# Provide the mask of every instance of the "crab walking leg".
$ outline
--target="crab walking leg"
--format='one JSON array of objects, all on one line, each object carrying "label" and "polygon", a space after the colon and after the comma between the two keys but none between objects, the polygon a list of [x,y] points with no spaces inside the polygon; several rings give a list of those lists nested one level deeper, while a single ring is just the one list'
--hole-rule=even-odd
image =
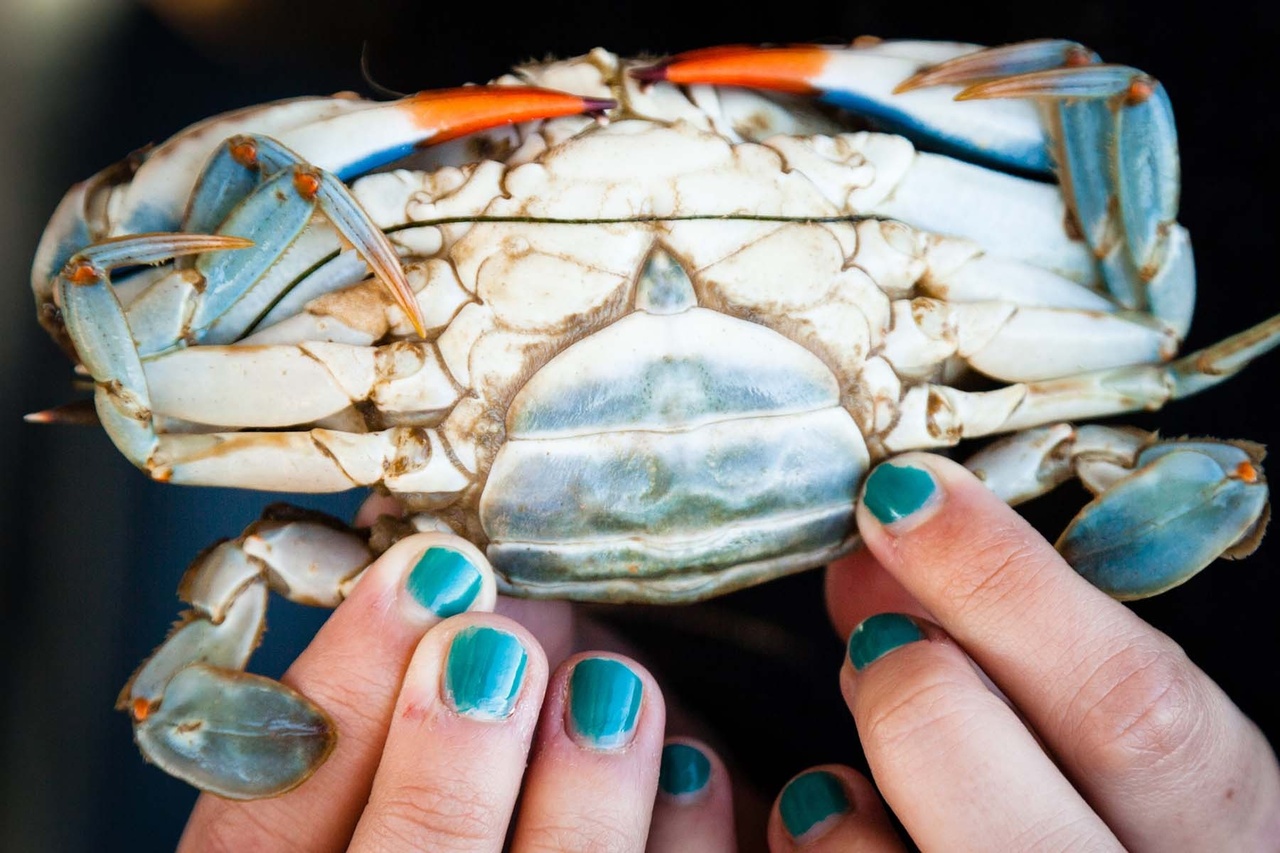
[{"label": "crab walking leg", "polygon": [[1225,381],[1256,358],[1280,345],[1280,314],[1209,347],[1165,364],[1132,365],[1045,381],[1014,384],[993,391],[968,392],[941,385],[922,383],[911,387],[900,399],[901,414],[885,434],[872,437],[889,452],[955,445],[961,439],[1022,430],[1059,421],[1091,419],[1137,411],[1158,409],[1172,400],[1180,399]]},{"label": "crab walking leg", "polygon": [[144,464],[157,447],[146,378],[134,338],[108,278],[109,269],[119,266],[153,263],[172,257],[218,250],[247,248],[252,244],[244,238],[212,235],[154,234],[106,241],[92,246],[70,260],[57,280],[56,292],[66,330],[74,341],[82,364],[95,381],[95,404],[101,423],[116,445],[136,464]]},{"label": "crab walking leg", "polygon": [[978,83],[958,94],[957,100],[1007,98],[1043,100],[1053,112],[1058,127],[1053,135],[1065,193],[1090,245],[1103,263],[1104,275],[1112,292],[1125,307],[1150,310],[1175,322],[1189,321],[1194,275],[1188,240],[1174,231],[1180,185],[1176,129],[1169,99],[1161,84],[1142,72],[1125,66],[1086,65],[1048,70]]},{"label": "crab walking leg", "polygon": [[1260,466],[1263,453],[1258,445],[1207,440],[1162,441],[1154,434],[1110,427],[1057,424],[1020,433],[992,444],[964,463],[1001,497],[1013,505],[1040,495],[1075,477],[1095,495],[1062,534],[1056,546],[1077,571],[1105,592],[1123,600],[1156,595],[1189,579],[1220,556],[1232,559],[1246,556],[1256,548],[1269,514],[1269,491]]},{"label": "crab walking leg", "polygon": [[958,355],[972,367],[998,380],[1025,382],[1064,377],[1111,367],[1167,361],[1176,353],[1179,342],[1173,331],[1144,315],[1071,309],[1024,307],[1004,302],[951,303],[929,297],[892,302],[892,325],[885,338],[881,355],[904,377],[925,378],[935,373],[944,360]]},{"label": "crab walking leg", "polygon": [[363,537],[332,519],[282,506],[270,509],[236,539],[225,541],[198,557],[180,583],[179,598],[191,607],[149,659],[143,663],[122,691],[116,707],[131,714],[138,744],[147,758],[169,773],[203,789],[234,798],[255,798],[283,793],[308,778],[333,748],[337,734],[325,713],[295,691],[278,682],[242,671],[264,632],[268,588],[298,603],[335,608],[373,557]]},{"label": "crab walking leg", "polygon": [[449,502],[471,484],[472,474],[455,463],[441,431],[419,427],[395,427],[377,432],[353,433],[325,429],[285,432],[237,432],[194,434],[164,434],[157,436],[155,450],[143,468],[154,479],[186,485],[210,485],[276,491],[323,493],[381,484],[412,503]]},{"label": "crab walking leg", "polygon": [[73,187],[62,200],[40,240],[32,270],[32,287],[41,305],[52,299],[52,287],[58,273],[71,257],[92,243],[112,236],[177,230],[200,170],[218,145],[230,135],[252,133],[272,135],[290,127],[370,106],[369,102],[351,95],[290,99],[232,111],[192,125],[149,151],[139,152]]},{"label": "crab walking leg", "polygon": [[[396,290],[393,267],[394,253],[379,245],[360,216],[354,215],[344,191],[334,186],[408,154],[420,145],[447,140],[479,129],[540,118],[602,112],[615,106],[614,102],[522,86],[476,86],[420,94],[389,103],[374,103],[350,97],[299,99],[228,113],[189,128],[149,153],[114,166],[72,189],[60,204],[38,247],[31,282],[40,306],[52,303],[52,279],[73,255],[93,242],[111,235],[178,230],[184,218],[207,225],[248,183],[242,178],[235,180],[225,199],[215,202],[217,181],[201,183],[199,179],[212,155],[214,170],[221,177],[227,166],[214,152],[232,135],[278,138],[287,149],[299,151],[300,159],[335,177],[316,186],[322,206],[329,203],[343,224],[358,231],[352,242],[363,249],[375,272],[389,282],[413,318],[410,295]],[[204,194],[209,213],[190,215],[190,202],[195,193]]]},{"label": "crab walking leg", "polygon": [[380,413],[416,423],[438,421],[456,404],[462,392],[445,367],[437,346],[423,342],[401,341],[378,347],[316,342],[293,345],[249,346],[202,346],[179,350],[142,362],[156,413],[213,427],[242,428],[272,428],[319,422],[357,405],[372,404]]},{"label": "crab walking leg", "polygon": [[[218,233],[253,234],[260,250],[243,260],[229,262],[219,258],[197,260],[197,267],[207,282],[192,321],[192,333],[201,342],[228,343],[241,337],[279,298],[298,276],[271,272],[283,253],[292,247],[318,207],[347,242],[367,261],[377,278],[386,284],[420,336],[426,333],[421,310],[399,262],[398,255],[383,232],[370,219],[340,180],[324,171],[312,167],[276,141],[266,137],[234,137],[217,154],[194,196],[188,219],[204,227],[221,221]],[[304,272],[336,248],[325,241],[306,254],[301,263],[289,264],[289,271]],[[240,173],[274,175],[241,200],[228,187],[239,189],[244,177],[236,174]],[[270,286],[263,286],[263,277],[272,279]]]}]

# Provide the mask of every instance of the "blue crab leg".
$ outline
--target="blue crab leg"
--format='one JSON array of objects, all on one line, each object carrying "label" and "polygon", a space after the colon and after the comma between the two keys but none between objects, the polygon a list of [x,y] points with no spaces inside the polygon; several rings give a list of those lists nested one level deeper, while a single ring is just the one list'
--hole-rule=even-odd
[{"label": "blue crab leg", "polygon": [[[187,218],[186,228],[197,231],[218,223],[218,232],[237,234],[253,238],[258,250],[237,258],[201,257],[195,265],[207,282],[191,324],[191,334],[203,343],[228,343],[241,337],[294,280],[294,275],[276,265],[285,252],[293,249],[317,206],[384,283],[420,335],[426,333],[421,310],[389,239],[370,219],[342,182],[327,172],[311,167],[277,141],[264,137],[241,136],[228,140],[211,161],[211,171],[198,183]],[[320,241],[316,263],[327,253],[328,243]],[[246,185],[252,190],[246,198],[235,197]],[[309,269],[314,262],[304,261],[300,268]],[[259,173],[266,181],[258,184]]]},{"label": "blue crab leg", "polygon": [[122,452],[136,464],[144,467],[158,441],[151,422],[151,407],[145,374],[135,340],[107,275],[113,267],[155,263],[176,256],[250,247],[252,242],[240,237],[215,235],[153,234],[109,240],[92,246],[70,259],[57,281],[55,289],[66,330],[73,340],[80,360],[96,383],[95,404],[102,424]]},{"label": "blue crab leg", "polygon": [[337,731],[327,715],[307,698],[281,683],[243,671],[264,632],[268,588],[302,604],[335,608],[373,557],[363,536],[324,516],[275,506],[237,538],[223,542],[197,557],[181,581],[178,596],[192,608],[184,613],[166,639],[138,669],[118,697],[117,708],[130,714],[138,744],[147,758],[167,772],[204,789],[236,800],[278,795],[303,782],[323,762],[336,743]]},{"label": "blue crab leg", "polygon": [[[978,83],[957,94],[957,100],[1004,98],[1045,100],[1056,110],[1059,132],[1055,134],[1064,187],[1088,242],[1103,262],[1108,281],[1120,302],[1131,308],[1148,307],[1142,284],[1155,278],[1169,262],[1168,236],[1176,216],[1179,192],[1179,165],[1176,130],[1170,101],[1161,84],[1137,69],[1114,65],[1087,65],[1046,70]],[[1117,237],[1124,245],[1125,266],[1107,268],[1106,260]],[[1118,222],[1112,212],[1118,206]]]},{"label": "blue crab leg", "polygon": [[[530,87],[478,86],[420,94],[389,103],[375,103],[348,96],[298,99],[239,110],[194,125],[158,147],[112,167],[72,189],[59,206],[42,237],[32,269],[32,286],[40,306],[52,306],[53,281],[70,257],[96,240],[135,233],[168,232],[180,230],[184,221],[207,233],[259,182],[259,175],[235,174],[234,152],[218,146],[235,134],[275,138],[301,153],[301,159],[342,179],[353,178],[412,152],[414,148],[501,124],[608,110],[616,103]],[[351,242],[373,246],[366,257],[387,273],[393,254],[359,238]],[[217,177],[196,187],[206,163]],[[410,295],[392,286],[398,301]],[[192,213],[192,194],[203,195]],[[328,197],[337,192],[321,187]]]},{"label": "blue crab leg", "polygon": [[1203,439],[1162,441],[1154,434],[1112,427],[1059,424],[1022,432],[991,445],[965,463],[1010,504],[1033,498],[1077,476],[1096,496],[1067,527],[1055,546],[1083,577],[1114,597],[1126,600],[1152,596],[1185,582],[1216,559],[1244,557],[1255,549],[1269,515],[1269,491],[1260,465],[1264,451],[1257,445]]}]

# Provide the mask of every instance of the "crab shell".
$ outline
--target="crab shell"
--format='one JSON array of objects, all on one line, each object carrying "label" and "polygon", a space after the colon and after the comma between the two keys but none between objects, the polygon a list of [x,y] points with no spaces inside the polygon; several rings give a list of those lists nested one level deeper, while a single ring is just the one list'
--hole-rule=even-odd
[{"label": "crab shell", "polygon": [[[450,318],[434,332],[441,362],[458,389],[457,402],[434,401],[427,417],[470,482],[459,494],[416,493],[386,482],[411,510],[428,511],[482,545],[509,589],[524,595],[600,599],[684,600],[822,564],[856,544],[853,513],[858,486],[872,459],[862,432],[875,432],[875,391],[896,402],[899,388],[883,359],[867,360],[889,323],[889,297],[855,264],[860,226],[876,248],[865,253],[909,277],[914,253],[883,249],[902,227],[877,221],[805,222],[847,216],[851,197],[875,192],[876,175],[859,148],[873,145],[890,165],[904,168],[914,151],[904,139],[868,135],[785,137],[776,149],[722,134],[703,116],[664,120],[625,118],[603,126],[577,118],[491,136],[487,150],[511,150],[503,169],[490,161],[432,172],[400,172],[365,178],[353,187],[357,197],[383,228],[453,215],[457,198],[480,197],[479,216],[540,222],[490,222],[392,231],[392,239],[413,254],[435,254],[408,271],[423,304]],[[762,96],[754,96],[754,130],[772,132],[779,120],[821,127],[822,118],[803,110],[793,119]],[[828,170],[826,187],[789,165],[788,152]],[[580,61],[543,69],[539,85],[564,85],[556,71],[595,68]],[[577,80],[576,92],[606,96],[611,90]]]}]

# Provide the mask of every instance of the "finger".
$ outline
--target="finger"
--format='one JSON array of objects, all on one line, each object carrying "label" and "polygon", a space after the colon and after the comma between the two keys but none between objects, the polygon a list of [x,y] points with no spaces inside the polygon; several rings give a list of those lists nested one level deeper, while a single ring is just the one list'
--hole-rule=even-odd
[{"label": "finger", "polygon": [[375,561],[281,680],[310,698],[331,716],[339,736],[333,753],[309,780],[289,793],[273,799],[236,803],[206,794],[199,798],[180,845],[187,849],[260,849],[267,838],[274,849],[310,851],[345,850],[369,793],[405,668],[420,638],[442,618],[467,609],[492,610],[496,596],[493,574],[482,554],[465,540],[441,534],[418,534],[400,541]]},{"label": "finger", "polygon": [[888,573],[867,548],[860,549],[830,564],[825,573],[825,596],[829,616],[838,636],[846,638],[856,625],[869,616],[884,612],[902,612],[929,618],[929,615],[892,574]]},{"label": "finger", "polygon": [[398,518],[402,516],[404,511],[402,505],[393,497],[377,492],[372,492],[362,503],[355,515],[353,524],[357,527],[369,527],[381,517],[386,515]]},{"label": "finger", "polygon": [[548,678],[545,656],[530,632],[509,619],[489,614],[468,614],[450,620],[429,632],[419,645],[405,678],[370,799],[350,847],[355,851],[501,851],[519,789]]},{"label": "finger", "polygon": [[962,651],[934,626],[901,614],[881,614],[868,618],[851,633],[840,686],[856,722],[865,753],[880,792],[916,842],[924,849],[1113,849],[1119,846],[1112,833],[1059,771],[1014,713],[984,685]]},{"label": "finger", "polygon": [[768,837],[770,850],[774,853],[841,851],[852,853],[891,853],[904,849],[892,827],[879,796],[870,782],[850,768],[834,765],[809,769],[790,780],[775,802],[769,820]]},{"label": "finger", "polygon": [[689,738],[669,738],[662,750],[658,780],[658,795],[654,806],[646,853],[677,853],[694,850],[704,853],[730,853],[737,850],[731,787],[727,771],[718,756],[703,743]]},{"label": "finger", "polygon": [[643,851],[656,793],[665,719],[664,706],[657,684],[637,663],[619,655],[595,653],[573,657],[559,668],[551,680],[536,737],[513,842],[515,851],[607,850],[614,851]]},{"label": "finger", "polygon": [[859,528],[869,549],[1017,705],[1088,799],[1127,846],[1143,849],[1226,849],[1254,843],[1280,805],[1280,774],[1264,737],[1173,642],[1084,580],[1021,518],[961,466],[939,457],[910,453],[880,466],[868,478],[858,515]]}]

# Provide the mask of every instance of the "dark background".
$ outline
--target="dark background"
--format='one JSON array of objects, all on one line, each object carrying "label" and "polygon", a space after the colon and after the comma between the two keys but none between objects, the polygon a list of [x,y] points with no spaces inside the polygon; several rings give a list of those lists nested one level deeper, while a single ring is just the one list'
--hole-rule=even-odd
[{"label": "dark background", "polygon": [[[127,720],[111,710],[118,689],[177,614],[176,583],[189,557],[214,538],[235,534],[273,498],[265,494],[159,486],[133,471],[99,430],[28,427],[19,416],[70,399],[68,363],[34,323],[26,275],[39,233],[65,189],[137,147],[219,111],[275,98],[348,89],[369,92],[358,67],[362,41],[368,41],[373,76],[389,88],[406,91],[483,81],[526,59],[579,54],[599,44],[623,54],[664,53],[719,43],[845,40],[860,34],[1001,43],[1042,36],[1069,37],[1160,77],[1173,97],[1182,143],[1184,186],[1181,219],[1196,240],[1201,298],[1188,346],[1199,347],[1280,310],[1274,258],[1277,228],[1276,14],[1268,8],[1206,4],[1183,16],[1172,5],[1084,2],[984,8],[969,2],[936,9],[905,2],[704,6],[695,13],[690,3],[526,4],[515,10],[474,3],[377,2],[297,4],[206,0],[163,12],[117,0],[0,0],[0,442],[1,447],[0,531],[0,850],[171,850],[195,792],[143,763],[133,747]],[[834,680],[842,651],[823,614],[817,572],[693,608],[617,612],[613,619],[639,642],[668,686],[716,730],[739,775],[770,796],[797,770],[822,761],[863,762]],[[1134,609],[1177,640],[1270,735],[1280,736],[1280,695],[1274,683],[1280,632],[1275,614],[1280,543],[1273,535],[1248,562],[1216,564],[1189,584]],[[1213,435],[1280,444],[1276,390],[1280,353],[1221,387],[1159,413],[1125,420],[1170,435]],[[325,615],[273,599],[269,635],[252,668],[278,675]],[[1028,509],[1041,529],[1054,536],[1084,498],[1079,490],[1066,489]],[[301,498],[303,504],[348,515],[360,495]]]}]

